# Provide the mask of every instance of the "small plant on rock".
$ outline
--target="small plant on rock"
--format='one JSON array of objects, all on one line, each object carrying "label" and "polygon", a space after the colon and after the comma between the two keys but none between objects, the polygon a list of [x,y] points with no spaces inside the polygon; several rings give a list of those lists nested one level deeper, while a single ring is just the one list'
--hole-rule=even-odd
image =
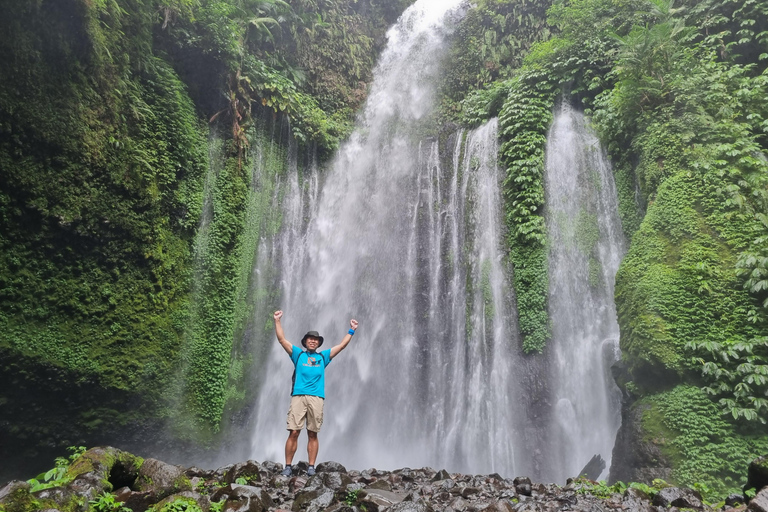
[{"label": "small plant on rock", "polygon": [[131,512],[131,509],[127,507],[121,502],[117,501],[114,495],[110,493],[104,492],[95,500],[89,500],[90,504],[96,512]]}]

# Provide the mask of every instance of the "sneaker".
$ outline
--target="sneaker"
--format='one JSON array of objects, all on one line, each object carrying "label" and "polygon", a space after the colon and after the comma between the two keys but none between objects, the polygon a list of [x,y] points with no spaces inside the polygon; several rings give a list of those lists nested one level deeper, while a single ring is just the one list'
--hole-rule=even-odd
[{"label": "sneaker", "polygon": [[315,467],[312,465],[310,465],[307,470],[307,475],[309,476],[313,476],[316,474]]},{"label": "sneaker", "polygon": [[287,465],[281,473],[282,476],[288,477],[292,476],[292,467],[289,465]]}]

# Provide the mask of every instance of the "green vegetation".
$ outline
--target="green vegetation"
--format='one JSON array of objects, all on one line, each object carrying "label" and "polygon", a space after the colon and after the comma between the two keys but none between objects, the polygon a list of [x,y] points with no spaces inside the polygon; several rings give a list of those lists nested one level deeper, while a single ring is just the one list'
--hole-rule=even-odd
[{"label": "green vegetation", "polygon": [[[156,429],[163,417],[179,417],[176,434],[209,439],[218,432],[225,410],[236,410],[247,398],[243,383],[258,364],[249,345],[235,342],[250,312],[244,305],[253,294],[268,297],[270,292],[248,281],[259,238],[277,231],[281,220],[273,203],[275,179],[285,169],[288,128],[300,143],[326,157],[349,131],[351,119],[362,101],[382,33],[408,3],[364,0],[295,1],[188,0],[127,2],[70,0],[21,3],[3,0],[0,42],[3,79],[0,85],[0,324],[1,400],[18,423],[8,435],[62,444],[122,430],[130,423]],[[40,396],[48,415],[26,405],[24,395]],[[74,417],[55,410],[64,397],[74,402]]]},{"label": "green vegetation", "polygon": [[125,506],[122,502],[118,502],[113,494],[104,492],[97,499],[88,501],[96,512],[131,512],[131,509]]},{"label": "green vegetation", "polygon": [[79,447],[69,447],[68,450],[72,453],[67,457],[57,457],[55,460],[55,467],[48,471],[34,478],[27,481],[31,486],[28,492],[35,492],[41,490],[66,485],[74,478],[67,472],[72,462],[85,452],[85,447]]},{"label": "green vegetation", "polygon": [[746,469],[757,453],[765,453],[768,449],[768,440],[759,429],[727,421],[718,408],[701,389],[690,386],[678,386],[670,390],[645,398],[640,402],[652,405],[643,415],[643,427],[646,434],[672,463],[674,483],[699,488],[706,500],[714,503],[729,493],[740,492],[740,487],[744,484]]}]

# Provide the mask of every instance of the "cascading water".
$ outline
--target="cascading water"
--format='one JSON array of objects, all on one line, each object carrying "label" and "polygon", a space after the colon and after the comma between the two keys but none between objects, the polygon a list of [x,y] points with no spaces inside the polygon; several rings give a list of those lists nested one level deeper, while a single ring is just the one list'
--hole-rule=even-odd
[{"label": "cascading water", "polygon": [[[550,135],[547,153],[547,222],[550,233],[550,313],[554,332],[548,355],[553,361],[521,356],[510,271],[505,264],[496,121],[442,138],[416,141],[433,109],[432,99],[452,19],[461,15],[461,0],[418,0],[390,31],[366,107],[350,140],[342,146],[328,171],[303,170],[293,162],[275,193],[282,194],[282,229],[274,238],[260,243],[257,275],[276,273],[287,338],[295,343],[311,328],[322,332],[326,349],[341,341],[353,316],[362,324],[350,346],[328,368],[325,424],[321,436],[320,460],[334,459],[354,468],[430,466],[471,473],[523,474],[560,481],[575,474],[596,452],[609,459],[619,420],[618,397],[607,370],[615,357],[618,329],[612,304],[613,280],[623,249],[612,177],[593,135],[589,135],[579,114],[563,106]],[[273,338],[258,375],[250,457],[282,461],[292,364]],[[299,446],[296,461],[306,457],[305,446]]]},{"label": "cascading water", "polygon": [[[351,344],[328,368],[325,424],[321,437],[321,455],[356,467],[435,466],[471,472],[499,471],[510,474],[527,466],[524,455],[515,452],[515,432],[522,428],[523,406],[508,397],[521,395],[514,377],[518,348],[508,273],[503,260],[496,122],[449,138],[449,150],[436,141],[412,142],[420,121],[432,111],[432,94],[446,46],[446,17],[458,16],[459,0],[421,0],[408,9],[388,35],[389,43],[375,72],[375,81],[358,129],[340,151],[321,183],[313,173],[306,190],[294,176],[285,199],[284,228],[276,244],[273,261],[280,266],[282,302],[287,337],[296,344],[308,329],[318,329],[326,338],[326,348],[341,341],[351,316],[362,324]],[[290,391],[291,362],[275,341],[262,375],[252,440],[252,457],[282,460],[285,437],[284,419]]]},{"label": "cascading water", "polygon": [[595,135],[589,130],[583,115],[564,102],[557,111],[548,137],[545,174],[546,218],[550,249],[549,264],[549,307],[553,335],[550,344],[550,387],[554,424],[551,428],[551,478],[558,482],[577,474],[595,453],[601,455],[609,466],[615,437],[620,424],[620,393],[610,374],[610,367],[618,358],[619,330],[613,298],[615,276],[625,248],[618,212],[617,195],[610,167]]}]

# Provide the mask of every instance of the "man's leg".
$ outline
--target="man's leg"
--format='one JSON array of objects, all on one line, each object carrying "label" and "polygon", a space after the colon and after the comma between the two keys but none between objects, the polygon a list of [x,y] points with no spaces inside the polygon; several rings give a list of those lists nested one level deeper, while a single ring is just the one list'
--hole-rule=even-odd
[{"label": "man's leg", "polygon": [[291,466],[293,457],[297,449],[298,440],[300,432],[300,430],[289,430],[288,438],[286,442],[285,449],[285,453],[286,467]]},{"label": "man's leg", "polygon": [[310,466],[314,466],[317,456],[319,448],[319,444],[318,439],[317,432],[307,430],[308,436],[308,458]]}]

